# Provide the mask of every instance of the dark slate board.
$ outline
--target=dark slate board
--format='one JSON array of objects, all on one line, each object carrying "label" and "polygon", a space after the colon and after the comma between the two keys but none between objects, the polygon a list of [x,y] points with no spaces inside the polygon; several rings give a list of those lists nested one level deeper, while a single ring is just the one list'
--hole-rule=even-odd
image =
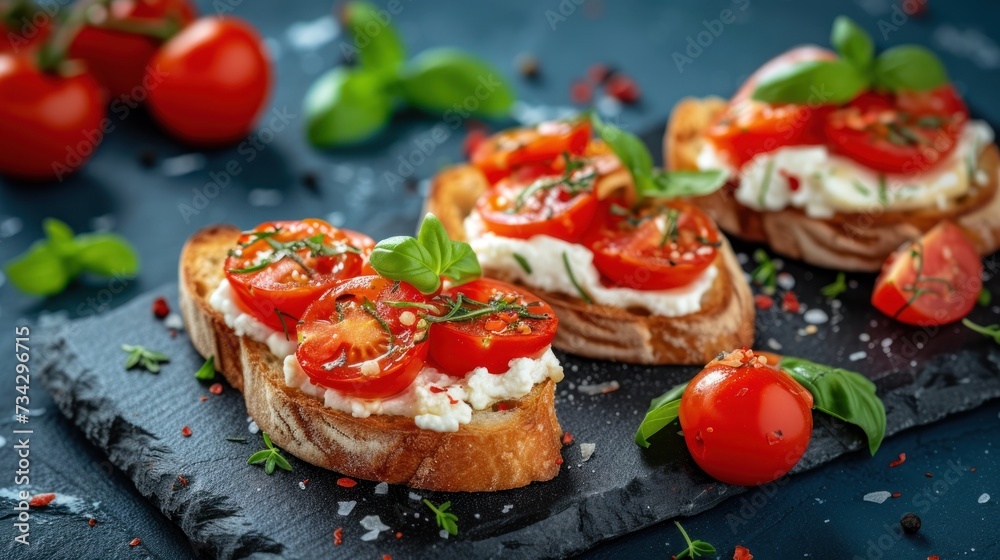
[{"label": "dark slate board", "polygon": [[[566,463],[557,479],[522,489],[488,494],[415,493],[439,503],[450,499],[461,526],[461,536],[443,541],[429,511],[403,487],[391,487],[387,496],[375,495],[373,482],[362,481],[352,490],[335,485],[338,475],[291,458],[295,471],[267,477],[260,468],[245,465],[246,458],[262,446],[260,436],[250,434],[242,397],[229,387],[218,397],[192,376],[202,361],[183,334],[173,337],[149,312],[151,300],[158,295],[174,296],[177,287],[170,285],[146,295],[109,314],[67,324],[46,341],[42,377],[62,411],[134,482],[138,490],[186,533],[200,556],[224,558],[262,558],[375,557],[386,553],[398,558],[558,558],[675,516],[697,514],[744,490],[712,481],[693,465],[680,438],[665,433],[649,451],[634,446],[631,436],[650,398],[697,371],[692,367],[636,367],[560,355],[568,373],[557,394],[559,421],[577,440],[563,452]],[[863,371],[876,380],[887,405],[889,434],[977,406],[1000,395],[1000,348],[961,327],[949,326],[932,332],[896,325],[868,310],[869,277],[844,297],[840,309],[857,309],[855,313],[836,314],[815,292],[834,275],[789,263],[786,267],[798,280],[802,302],[831,312],[831,321],[812,336],[802,336],[803,319],[774,310],[758,314],[758,347],[772,337],[783,346],[783,352]],[[819,416],[811,447],[795,471],[809,469],[864,445],[857,430]],[[168,353],[173,359],[159,375],[123,370],[118,342],[139,344]],[[361,542],[361,518],[377,514],[390,529],[372,542]],[[579,383],[595,383],[618,380],[621,390],[591,397],[576,389]],[[595,442],[598,449],[589,462],[580,464],[580,442]],[[357,501],[355,509],[346,517],[337,515],[338,501]],[[344,527],[344,545],[333,547],[332,531]],[[852,363],[847,356],[862,348],[868,353],[866,359]],[[227,436],[246,436],[247,444],[227,442]],[[194,431],[190,439],[180,436],[184,424]],[[868,333],[872,342],[859,342],[859,333]],[[894,341],[884,351],[881,340]],[[309,478],[305,491],[298,485]]]}]

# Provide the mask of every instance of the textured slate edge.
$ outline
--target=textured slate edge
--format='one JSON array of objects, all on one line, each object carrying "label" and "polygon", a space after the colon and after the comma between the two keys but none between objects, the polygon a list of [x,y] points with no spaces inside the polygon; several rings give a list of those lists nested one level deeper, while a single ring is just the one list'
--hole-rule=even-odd
[{"label": "textured slate edge", "polygon": [[[108,453],[109,460],[129,476],[140,492],[187,534],[199,556],[223,558],[284,558],[286,549],[275,539],[247,526],[248,519],[228,496],[205,491],[178,493],[169,492],[184,461],[153,436],[129,420],[129,411],[117,409],[117,403],[98,393],[97,373],[84,365],[73,353],[65,333],[77,331],[73,327],[56,332],[46,343],[41,374],[61,411],[77,425],[91,442]],[[678,508],[649,500],[649,496],[662,492],[662,469],[649,469],[649,476],[637,478],[625,488],[588,495],[568,508],[522,528],[477,540],[452,540],[448,542],[447,556],[480,558],[497,557],[560,558],[673,517],[697,514],[749,489],[706,481],[705,487],[694,484],[677,492],[693,497]],[[888,414],[887,435],[939,419],[951,413],[970,409],[1000,395],[1000,349],[990,343],[928,360],[916,375],[895,371],[878,380]],[[802,472],[865,446],[857,431],[819,414],[810,448],[794,472]],[[87,321],[113,320],[118,313],[127,318],[134,306],[148,307],[142,296],[116,313]],[[424,551],[417,557],[442,558],[441,549]],[[483,534],[490,527],[478,527],[474,534]]]}]

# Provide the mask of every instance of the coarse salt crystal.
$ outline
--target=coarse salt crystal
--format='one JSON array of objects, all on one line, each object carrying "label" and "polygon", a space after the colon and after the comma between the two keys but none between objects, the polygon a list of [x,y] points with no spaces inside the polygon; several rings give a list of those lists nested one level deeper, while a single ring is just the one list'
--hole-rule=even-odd
[{"label": "coarse salt crystal", "polygon": [[781,350],[782,346],[777,340],[773,338],[769,338],[767,341],[767,345],[773,350]]},{"label": "coarse salt crystal", "polygon": [[389,486],[387,482],[379,482],[375,487],[374,491],[376,495],[386,495],[389,490]]},{"label": "coarse salt crystal", "polygon": [[422,497],[414,492],[410,492],[408,496],[410,500],[419,501],[423,498]]},{"label": "coarse salt crystal", "polygon": [[990,495],[987,493],[983,493],[978,499],[978,504],[983,504],[987,503],[990,499]]},{"label": "coarse salt crystal", "polygon": [[828,314],[821,309],[815,308],[813,309],[808,309],[803,316],[804,322],[811,324],[822,324],[828,322],[829,318]]},{"label": "coarse salt crystal", "polygon": [[306,488],[306,486],[304,482],[302,481],[299,482],[299,487],[301,490],[305,490]]},{"label": "coarse salt crystal", "polygon": [[164,326],[168,329],[178,330],[182,330],[184,326],[183,319],[179,314],[175,313],[170,313],[163,321]]},{"label": "coarse salt crystal", "polygon": [[608,393],[618,390],[620,386],[619,382],[615,380],[597,384],[582,384],[577,387],[577,390],[585,394],[593,396],[601,394]]},{"label": "coarse salt crystal", "polygon": [[254,421],[251,421],[248,427],[248,429],[251,434],[255,434],[259,432],[259,428],[258,424]]},{"label": "coarse salt crystal", "polygon": [[796,283],[795,279],[790,273],[786,272],[780,272],[776,277],[776,282],[778,286],[784,290],[792,290]]},{"label": "coarse salt crystal", "polygon": [[883,348],[887,348],[892,345],[893,341],[891,338],[885,338],[881,341],[881,345]]},{"label": "coarse salt crystal", "polygon": [[383,523],[382,523],[378,515],[372,515],[364,517],[359,524],[370,532],[364,534],[361,538],[362,541],[371,541],[376,539],[380,532],[389,530],[390,528]]},{"label": "coarse salt crystal", "polygon": [[867,355],[865,351],[858,351],[849,355],[849,360],[853,362],[858,361],[864,359]]},{"label": "coarse salt crystal", "polygon": [[871,338],[869,334],[867,333],[861,333],[859,336],[859,341],[864,342],[869,342]]},{"label": "coarse salt crystal", "polygon": [[580,446],[581,457],[584,462],[588,461],[596,450],[596,443],[581,443]]},{"label": "coarse salt crystal", "polygon": [[875,491],[867,494],[863,496],[863,500],[869,502],[880,504],[884,503],[887,499],[891,497],[891,493],[887,491]]},{"label": "coarse salt crystal", "polygon": [[514,507],[513,504],[508,504],[503,506],[502,513],[505,514],[507,513]]},{"label": "coarse salt crystal", "polygon": [[356,505],[357,501],[345,501],[343,502],[338,502],[338,515],[342,516],[346,516],[350,514],[353,510]]}]

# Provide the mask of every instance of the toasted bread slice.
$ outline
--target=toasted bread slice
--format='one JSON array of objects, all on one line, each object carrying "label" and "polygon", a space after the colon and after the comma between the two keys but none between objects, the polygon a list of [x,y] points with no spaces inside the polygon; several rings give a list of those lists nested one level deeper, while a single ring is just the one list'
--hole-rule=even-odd
[{"label": "toasted bread slice", "polygon": [[550,379],[535,386],[527,396],[506,402],[507,411],[474,411],[472,421],[455,432],[445,433],[419,429],[410,417],[379,415],[361,418],[325,407],[321,401],[285,384],[282,363],[266,346],[248,338],[236,336],[225,323],[222,315],[207,302],[223,277],[223,262],[229,249],[234,247],[241,232],[232,226],[213,226],[200,231],[190,238],[182,252],[179,266],[181,311],[194,346],[203,357],[215,356],[215,366],[232,386],[243,393],[248,413],[278,446],[309,463],[354,477],[438,491],[491,491],[521,487],[532,482],[550,480],[558,474],[562,432],[554,408],[554,384]]},{"label": "toasted bread slice", "polygon": [[[722,229],[740,238],[769,244],[776,253],[833,269],[852,271],[878,271],[887,257],[904,243],[918,237],[944,219],[952,220],[966,231],[980,253],[986,255],[1000,249],[1000,196],[997,189],[1000,176],[1000,153],[995,145],[984,146],[978,166],[990,178],[986,185],[973,185],[972,191],[946,210],[932,208],[915,211],[886,211],[854,213],[839,213],[828,219],[813,218],[796,208],[762,212],[742,205],[734,197],[731,190],[723,189],[694,201],[715,218]],[[664,156],[669,169],[684,170],[697,169],[696,160],[705,142],[702,132],[726,106],[726,101],[716,97],[702,99],[686,98],[675,106],[665,133]]]},{"label": "toasted bread slice", "polygon": [[[611,306],[589,304],[578,298],[525,286],[552,306],[560,322],[554,345],[567,352],[594,358],[645,364],[705,364],[723,351],[751,345],[754,337],[754,308],[751,293],[731,247],[724,241],[715,263],[719,271],[714,283],[702,298],[700,312],[686,316],[669,318]],[[459,165],[442,170],[433,180],[425,208],[439,217],[453,239],[465,239],[464,220],[471,212],[479,195],[489,187],[485,175],[470,165]],[[595,187],[599,191],[609,189],[608,184],[619,185],[630,180],[621,176],[624,170],[601,179]],[[485,275],[511,281],[495,270],[484,270]]]}]

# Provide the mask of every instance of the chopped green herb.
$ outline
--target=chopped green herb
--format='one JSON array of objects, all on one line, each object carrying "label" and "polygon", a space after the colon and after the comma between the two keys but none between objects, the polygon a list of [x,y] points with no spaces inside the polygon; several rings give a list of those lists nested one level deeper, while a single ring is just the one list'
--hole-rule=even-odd
[{"label": "chopped green herb", "polygon": [[564,250],[562,257],[564,265],[570,280],[579,293],[581,298],[588,304],[592,304],[593,300],[589,294],[581,287],[576,278],[570,265],[567,253]]},{"label": "chopped green herb", "polygon": [[513,253],[513,257],[521,267],[528,275],[532,274],[532,269],[525,257],[517,253]]},{"label": "chopped green herb", "polygon": [[869,196],[871,194],[871,190],[855,178],[852,183],[855,189],[861,194],[865,196]]},{"label": "chopped green herb", "polygon": [[846,276],[844,272],[839,272],[834,282],[821,288],[821,292],[827,299],[833,299],[845,292],[847,289]]},{"label": "chopped green herb", "polygon": [[216,375],[216,370],[214,364],[214,356],[211,356],[197,371],[195,374],[196,379],[204,381],[209,381],[214,379]]},{"label": "chopped green herb", "polygon": [[984,307],[989,306],[992,300],[991,292],[987,289],[983,288],[980,293],[977,299],[978,306]]},{"label": "chopped green herb", "polygon": [[274,446],[270,438],[266,433],[262,432],[262,435],[266,448],[255,453],[248,458],[247,463],[251,465],[259,464],[263,464],[265,473],[270,476],[274,471],[277,466],[287,471],[291,471],[292,467],[288,461],[282,456],[279,449]]},{"label": "chopped green herb", "polygon": [[777,275],[777,268],[774,262],[763,249],[756,249],[753,255],[753,260],[759,264],[751,273],[751,278],[755,284],[761,286],[764,292],[769,295],[773,295],[776,291],[777,283],[776,279]]},{"label": "chopped green herb", "polygon": [[692,558],[710,555],[716,553],[716,548],[712,545],[706,542],[699,540],[692,541],[684,529],[679,522],[675,521],[675,525],[681,533],[688,547],[674,556],[678,560],[689,557]]},{"label": "chopped green herb", "polygon": [[765,171],[763,180],[758,198],[758,204],[761,208],[765,207],[766,197],[768,191],[770,187],[773,175],[775,163],[773,158],[768,161]]},{"label": "chopped green herb", "polygon": [[459,531],[457,525],[458,517],[454,514],[448,511],[450,507],[450,501],[442,503],[440,506],[436,506],[428,500],[424,498],[423,502],[435,513],[437,525],[453,536],[457,536]]},{"label": "chopped green herb", "polygon": [[152,373],[159,373],[161,363],[169,362],[170,358],[166,355],[160,352],[149,350],[141,346],[123,344],[121,347],[123,351],[127,352],[129,355],[125,363],[125,370],[138,366]]},{"label": "chopped green herb", "polygon": [[879,202],[883,207],[887,207],[889,204],[889,195],[886,181],[886,177],[883,173],[879,175],[878,196]]},{"label": "chopped green herb", "polygon": [[1000,344],[1000,325],[995,325],[997,324],[986,326],[979,325],[966,318],[962,322],[966,327],[978,333],[991,338],[998,344]]}]

